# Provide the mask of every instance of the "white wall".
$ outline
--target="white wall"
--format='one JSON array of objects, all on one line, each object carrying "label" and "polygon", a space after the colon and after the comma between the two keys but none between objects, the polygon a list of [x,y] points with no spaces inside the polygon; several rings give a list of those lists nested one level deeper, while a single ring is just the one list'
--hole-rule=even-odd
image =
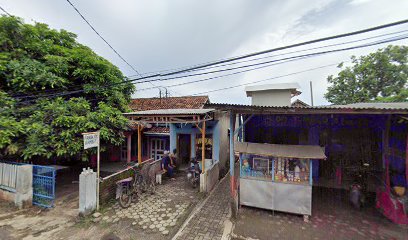
[{"label": "white wall", "polygon": [[285,89],[283,90],[271,90],[252,92],[252,101],[251,99],[252,105],[263,106],[290,106],[291,104],[291,90]]},{"label": "white wall", "polygon": [[[10,164],[2,163],[3,171],[8,171],[14,168],[14,172],[2,173],[3,177],[5,176],[9,178],[6,183],[4,178],[0,185],[0,199],[12,202],[19,208],[28,207],[32,205],[33,188],[32,187],[33,176],[32,169],[32,165],[27,164],[19,165]],[[8,181],[12,179],[12,182]]]}]

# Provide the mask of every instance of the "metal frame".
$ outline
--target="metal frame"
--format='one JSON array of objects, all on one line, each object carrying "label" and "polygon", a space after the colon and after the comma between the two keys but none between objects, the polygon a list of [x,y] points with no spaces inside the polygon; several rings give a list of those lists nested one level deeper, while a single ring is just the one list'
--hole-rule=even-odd
[{"label": "metal frame", "polygon": [[[55,197],[56,172],[54,167],[43,166],[39,165],[33,165],[33,199],[32,203],[35,205],[46,208],[50,208],[54,207]],[[42,187],[40,191],[37,187]]]},{"label": "metal frame", "polygon": [[152,124],[153,123],[198,123],[211,120],[214,118],[208,113],[204,113],[206,114],[190,115],[137,115],[131,116],[127,115],[129,119],[139,125],[140,122],[148,123]]}]

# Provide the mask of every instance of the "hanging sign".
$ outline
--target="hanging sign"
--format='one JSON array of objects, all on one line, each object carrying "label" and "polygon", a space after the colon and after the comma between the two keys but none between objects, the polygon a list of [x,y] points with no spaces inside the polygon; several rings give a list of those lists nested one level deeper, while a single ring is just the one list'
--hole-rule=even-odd
[{"label": "hanging sign", "polygon": [[84,149],[86,149],[94,147],[98,147],[99,145],[99,133],[97,132],[91,132],[87,133],[83,133],[84,143]]}]

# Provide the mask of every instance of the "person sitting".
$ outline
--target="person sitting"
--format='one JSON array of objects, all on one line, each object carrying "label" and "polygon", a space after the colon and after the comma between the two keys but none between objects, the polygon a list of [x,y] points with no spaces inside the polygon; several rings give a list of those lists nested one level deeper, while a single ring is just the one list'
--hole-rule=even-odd
[{"label": "person sitting", "polygon": [[173,174],[174,164],[173,166],[172,161],[169,155],[169,151],[165,151],[161,163],[161,167],[162,171],[164,169],[167,171],[168,175],[171,179],[174,179]]},{"label": "person sitting", "polygon": [[179,165],[175,163],[177,163],[177,150],[175,149],[174,148],[172,153],[169,153],[169,156],[171,161],[171,165],[175,168],[177,167],[175,166]]}]

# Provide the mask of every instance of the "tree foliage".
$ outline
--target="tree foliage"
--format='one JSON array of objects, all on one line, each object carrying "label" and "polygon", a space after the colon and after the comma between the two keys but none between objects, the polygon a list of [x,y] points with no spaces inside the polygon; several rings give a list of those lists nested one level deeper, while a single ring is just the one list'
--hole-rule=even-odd
[{"label": "tree foliage", "polygon": [[404,46],[393,46],[391,45],[366,56],[362,56],[358,58],[354,56],[351,59],[353,65],[348,67],[341,64],[338,67],[342,69],[335,77],[331,75],[327,79],[329,84],[328,91],[324,96],[327,100],[335,104],[345,104],[358,102],[385,101],[408,101],[408,92],[407,88],[408,80],[408,47]]},{"label": "tree foliage", "polygon": [[[19,18],[2,16],[0,20],[0,155],[11,155],[27,159],[61,157],[68,158],[83,152],[82,132],[101,130],[101,142],[119,145],[123,138],[123,132],[127,125],[127,119],[121,114],[128,110],[128,103],[135,86],[130,83],[123,83],[125,78],[119,69],[103,58],[94,53],[91,49],[77,42],[75,34],[62,30],[58,31],[49,28],[46,24],[38,23],[32,25],[26,24]],[[70,93],[77,90],[84,91],[62,96],[60,93]],[[110,87],[100,87],[106,85]]]}]

